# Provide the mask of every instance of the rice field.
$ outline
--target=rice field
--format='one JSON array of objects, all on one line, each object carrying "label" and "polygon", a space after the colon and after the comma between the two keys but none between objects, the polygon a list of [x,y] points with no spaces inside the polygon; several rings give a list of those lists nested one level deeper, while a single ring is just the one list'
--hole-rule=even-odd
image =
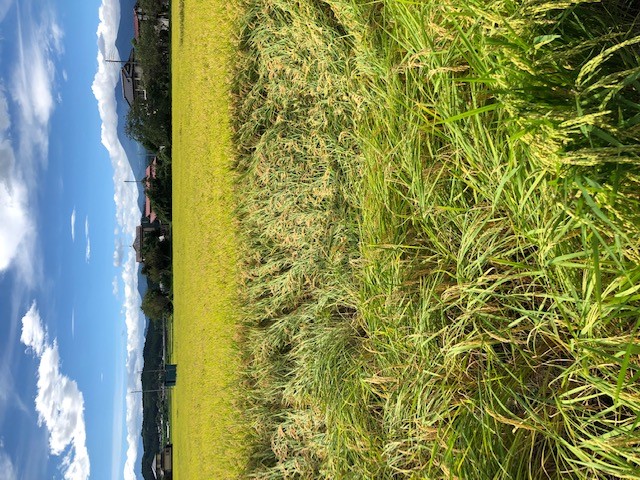
[{"label": "rice field", "polygon": [[640,345],[637,338],[640,317],[640,11],[634,1],[431,0],[243,0],[234,56],[233,123],[240,231],[237,245],[244,310],[244,406],[251,431],[245,476],[260,479],[600,479],[640,479]]},{"label": "rice field", "polygon": [[[178,364],[177,384],[171,394],[171,435],[174,448],[174,479],[229,479],[238,477],[244,466],[243,432],[236,405],[239,380],[240,358],[235,343],[238,317],[237,248],[233,185],[231,131],[228,119],[229,99],[228,67],[231,11],[226,10],[226,2],[183,0],[174,3],[172,14],[173,164],[173,232],[174,312],[172,330],[172,361]],[[211,29],[211,22],[216,22],[216,30]]]},{"label": "rice field", "polygon": [[640,9],[632,0],[376,0],[240,0],[237,12],[221,1],[177,0],[172,7],[174,316],[172,360],[179,364],[171,405],[176,478],[335,479],[640,479],[640,266]]}]

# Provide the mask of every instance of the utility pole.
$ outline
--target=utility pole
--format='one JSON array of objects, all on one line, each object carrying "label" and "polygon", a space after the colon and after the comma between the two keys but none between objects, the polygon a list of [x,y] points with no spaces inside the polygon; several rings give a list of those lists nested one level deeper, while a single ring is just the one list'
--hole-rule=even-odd
[{"label": "utility pole", "polygon": [[158,389],[154,390],[139,390],[129,391],[128,394],[143,393],[151,393],[164,392],[165,389]]},{"label": "utility pole", "polygon": [[134,60],[124,60],[108,59],[104,59],[104,62],[109,63],[114,63],[123,65],[130,64],[134,66],[138,66],[139,64],[140,63]]}]

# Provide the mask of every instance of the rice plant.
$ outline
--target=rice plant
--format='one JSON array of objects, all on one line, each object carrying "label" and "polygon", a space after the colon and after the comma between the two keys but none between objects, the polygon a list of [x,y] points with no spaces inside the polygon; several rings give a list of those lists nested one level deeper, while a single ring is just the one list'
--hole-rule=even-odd
[{"label": "rice plant", "polygon": [[247,472],[251,478],[334,478],[587,479],[640,478],[639,308],[640,304],[640,9],[632,1],[392,0],[365,2],[347,0],[245,0],[238,30],[234,107],[240,199],[238,214],[243,232],[247,409],[254,428],[254,451]]}]

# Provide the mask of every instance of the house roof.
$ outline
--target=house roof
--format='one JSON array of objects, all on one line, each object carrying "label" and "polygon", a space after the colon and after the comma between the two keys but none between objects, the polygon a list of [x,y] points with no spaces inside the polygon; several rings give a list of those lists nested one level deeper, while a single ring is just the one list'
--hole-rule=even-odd
[{"label": "house roof", "polygon": [[157,218],[157,214],[152,210],[149,197],[145,195],[145,216],[148,217],[150,222],[153,223]]},{"label": "house roof", "polygon": [[134,39],[138,39],[140,35],[140,22],[137,11],[134,8]]},{"label": "house roof", "polygon": [[124,72],[121,76],[122,84],[122,90],[123,96],[129,105],[132,106],[134,102],[135,98],[134,92],[133,79],[124,75]]},{"label": "house roof", "polygon": [[[156,174],[157,158],[154,157],[153,161],[147,166],[145,173],[147,181],[145,185],[147,191],[150,187],[150,183],[148,180],[150,178],[156,178]],[[150,222],[152,223],[157,219],[157,215],[152,209],[149,197],[145,194],[145,216],[148,217]]]},{"label": "house roof", "polygon": [[153,476],[157,479],[158,478],[156,464],[156,460],[154,457],[154,461],[151,462],[151,468]]},{"label": "house roof", "polygon": [[135,99],[135,95],[134,62],[134,50],[132,49],[128,60],[121,69],[121,78],[122,90],[123,96],[129,105],[129,107],[133,105]]},{"label": "house roof", "polygon": [[136,226],[136,236],[134,242],[133,247],[136,252],[136,262],[141,263],[143,259],[142,256],[143,229],[142,226]]},{"label": "house roof", "polygon": [[156,178],[157,157],[154,157],[152,161],[147,167],[145,171],[145,174],[147,178]]}]

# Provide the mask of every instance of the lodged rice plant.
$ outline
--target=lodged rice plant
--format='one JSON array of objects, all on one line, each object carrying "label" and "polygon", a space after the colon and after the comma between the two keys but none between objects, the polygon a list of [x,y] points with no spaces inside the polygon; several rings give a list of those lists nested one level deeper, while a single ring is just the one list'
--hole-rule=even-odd
[{"label": "lodged rice plant", "polygon": [[640,479],[640,266],[640,10],[635,1],[389,0],[366,2],[347,0],[246,0],[238,32],[234,108],[244,261],[246,399],[254,446],[247,473],[252,478]]}]

